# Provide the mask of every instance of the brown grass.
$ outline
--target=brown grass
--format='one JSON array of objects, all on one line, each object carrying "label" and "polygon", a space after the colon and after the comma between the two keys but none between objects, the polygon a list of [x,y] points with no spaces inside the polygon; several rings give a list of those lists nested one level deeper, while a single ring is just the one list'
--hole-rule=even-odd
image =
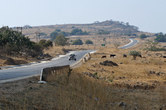
[{"label": "brown grass", "polygon": [[[141,44],[139,49],[134,48],[125,50],[117,49],[110,47],[102,47],[97,53],[93,54],[91,60],[83,64],[80,67],[73,69],[68,81],[63,83],[63,81],[59,80],[45,84],[39,84],[36,82],[40,79],[35,77],[29,79],[17,81],[12,83],[0,84],[0,109],[11,110],[11,109],[18,110],[135,110],[165,110],[166,108],[165,101],[166,103],[166,59],[156,56],[155,52],[149,52],[140,50]],[[132,56],[128,55],[127,59],[122,57],[123,54],[128,54],[132,50],[136,50],[141,52],[143,57],[147,58],[137,58],[137,60],[132,60]],[[105,66],[98,64],[106,60],[110,60],[118,64],[118,67]],[[109,58],[109,54],[116,54],[116,58]],[[105,60],[100,57],[105,54],[107,57]],[[91,73],[94,77],[88,75],[85,73]],[[159,71],[162,74],[157,75]],[[160,52],[163,54],[165,52]],[[154,73],[150,71],[156,72]]]},{"label": "brown grass", "polygon": [[[69,78],[69,82],[65,83],[53,82],[45,84],[37,84],[38,78],[32,78],[15,82],[10,83],[1,85],[0,98],[0,109],[11,110],[67,110],[121,110],[126,109],[128,110],[136,108],[142,110],[153,110],[151,109],[157,110],[163,106],[166,100],[165,95],[165,87],[156,88],[155,90],[134,89],[129,89],[112,86],[104,81],[100,81],[86,76],[81,73],[79,73],[80,69],[74,69],[71,74]],[[119,106],[123,101],[127,106]],[[7,89],[2,89],[2,87]]]}]

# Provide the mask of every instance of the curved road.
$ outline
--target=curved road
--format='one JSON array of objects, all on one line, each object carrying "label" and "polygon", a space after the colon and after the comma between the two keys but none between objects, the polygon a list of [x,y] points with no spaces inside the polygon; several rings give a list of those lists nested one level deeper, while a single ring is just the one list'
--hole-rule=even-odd
[{"label": "curved road", "polygon": [[[47,67],[58,66],[68,65],[72,65],[76,63],[76,61],[70,61],[68,60],[69,54],[65,55],[63,55],[57,58],[55,58],[50,61],[43,63],[38,63],[30,65],[18,66],[12,67],[14,68],[4,69],[0,70],[0,83],[1,83],[17,80],[33,76],[38,75],[40,75],[42,69]],[[81,51],[72,51],[71,53],[77,54],[76,55],[77,62],[79,60],[86,54],[93,51],[94,50],[83,50]]]},{"label": "curved road", "polygon": [[[42,69],[47,67],[58,66],[68,65],[72,65],[76,63],[75,61],[70,61],[68,60],[69,54],[65,55],[64,55],[57,58],[55,58],[50,61],[49,61],[42,63],[38,63],[29,65],[17,66],[10,66],[8,69],[4,69],[0,70],[0,83],[1,83],[17,80],[33,76],[38,75],[40,75]],[[80,51],[76,51],[70,52],[76,54],[76,57],[77,61],[81,59],[84,55],[90,52],[92,52],[95,50],[84,50]],[[130,39],[131,42],[128,44],[122,47],[119,48],[123,49],[126,49],[131,47],[137,44],[138,42],[138,41],[134,39]]]},{"label": "curved road", "polygon": [[118,48],[122,49],[127,49],[132,47],[138,43],[139,41],[131,38],[129,39],[130,41],[131,42],[121,47]]}]

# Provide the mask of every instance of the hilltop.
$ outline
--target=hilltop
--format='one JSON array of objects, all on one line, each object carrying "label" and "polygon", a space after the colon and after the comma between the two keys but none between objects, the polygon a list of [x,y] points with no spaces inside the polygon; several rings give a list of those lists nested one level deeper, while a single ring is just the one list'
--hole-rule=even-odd
[{"label": "hilltop", "polygon": [[[58,29],[63,31],[66,32],[70,32],[74,29],[82,29],[82,30],[87,32],[91,35],[102,34],[114,34],[127,35],[134,34],[138,32],[138,27],[130,25],[128,24],[130,23],[118,22],[120,21],[106,20],[108,21],[98,22],[99,21],[89,24],[67,24],[55,25],[39,26],[33,26],[35,27],[27,26],[27,25],[23,27],[23,31],[22,29],[24,35],[28,36],[33,39],[36,35],[36,33],[42,33],[44,38],[49,38],[49,35],[54,31]],[[17,29],[16,27],[13,29]]]}]

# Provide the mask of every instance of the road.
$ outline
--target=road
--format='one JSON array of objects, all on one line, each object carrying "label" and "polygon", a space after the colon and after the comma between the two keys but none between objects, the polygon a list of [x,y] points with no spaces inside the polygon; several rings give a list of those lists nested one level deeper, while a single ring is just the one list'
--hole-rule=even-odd
[{"label": "road", "polygon": [[17,80],[33,76],[38,75],[40,75],[42,69],[48,67],[57,66],[68,65],[72,65],[82,58],[84,55],[88,53],[94,51],[92,50],[84,50],[80,51],[72,51],[71,53],[77,54],[76,55],[76,57],[77,61],[70,61],[68,60],[69,54],[60,56],[60,57],[52,59],[51,61],[40,63],[33,64],[29,65],[19,66],[13,66],[12,68],[4,69],[0,70],[0,83],[1,83]]},{"label": "road", "polygon": [[123,49],[127,49],[132,47],[138,43],[139,41],[131,38],[130,40],[129,38],[130,41],[131,42],[121,47],[118,48]]},{"label": "road", "polygon": [[[69,54],[61,56],[57,58],[55,58],[50,61],[45,62],[41,63],[37,63],[28,65],[18,66],[14,66],[4,67],[8,69],[4,69],[0,70],[0,83],[1,83],[17,80],[33,76],[38,75],[40,75],[42,69],[48,67],[59,66],[68,65],[72,65],[74,64],[79,60],[86,54],[93,51],[94,50],[84,50],[80,51],[76,51],[70,52],[76,54],[76,57],[77,61],[70,61],[68,60]],[[137,44],[138,42],[138,41],[134,39],[130,39],[131,42],[128,44],[122,47],[119,48],[123,49],[126,49],[131,47]]]}]

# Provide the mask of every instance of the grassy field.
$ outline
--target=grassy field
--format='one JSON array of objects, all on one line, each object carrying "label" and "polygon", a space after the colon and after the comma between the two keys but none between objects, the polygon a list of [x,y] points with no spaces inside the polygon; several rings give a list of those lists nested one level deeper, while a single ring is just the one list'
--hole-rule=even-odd
[{"label": "grassy field", "polygon": [[[145,42],[141,41],[138,45],[130,49],[120,49],[114,48],[113,49],[114,45],[109,45],[105,47],[97,47],[98,51],[91,55],[91,59],[80,66],[72,70],[71,75],[67,78],[70,80],[64,82],[60,79],[57,79],[57,81],[51,82],[44,84],[38,84],[39,77],[35,77],[31,78],[4,84],[0,84],[0,109],[5,110],[166,110],[166,59],[159,56],[162,55],[166,55],[166,52],[154,52],[143,50]],[[128,53],[132,50],[140,51],[142,55],[142,58],[138,57],[135,61]],[[107,60],[115,62],[119,66],[104,66],[99,63]],[[62,48],[66,49],[73,49],[74,47],[68,47],[58,47],[61,51]],[[52,55],[54,55],[57,47],[52,48],[52,50],[46,50],[53,52]],[[116,54],[116,57],[110,59],[110,54]],[[123,54],[127,54],[127,57],[123,58]],[[81,48],[75,47],[76,49],[83,49]],[[101,58],[102,56],[106,56],[106,58]],[[94,47],[89,46],[88,49]],[[88,48],[85,45],[84,49]]]}]

